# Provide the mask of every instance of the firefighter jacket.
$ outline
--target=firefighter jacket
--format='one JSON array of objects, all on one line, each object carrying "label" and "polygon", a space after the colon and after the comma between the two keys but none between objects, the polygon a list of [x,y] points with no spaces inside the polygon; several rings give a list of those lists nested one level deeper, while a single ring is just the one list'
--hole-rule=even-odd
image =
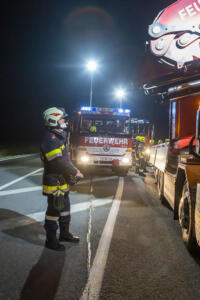
[{"label": "firefighter jacket", "polygon": [[69,176],[76,176],[77,170],[73,165],[68,155],[68,148],[66,145],[66,132],[64,131],[58,132],[57,130],[47,127],[46,126],[44,136],[41,143],[41,158],[44,164],[43,185],[43,194],[48,195],[56,193],[57,191],[66,192],[69,190],[69,186],[67,183]]}]

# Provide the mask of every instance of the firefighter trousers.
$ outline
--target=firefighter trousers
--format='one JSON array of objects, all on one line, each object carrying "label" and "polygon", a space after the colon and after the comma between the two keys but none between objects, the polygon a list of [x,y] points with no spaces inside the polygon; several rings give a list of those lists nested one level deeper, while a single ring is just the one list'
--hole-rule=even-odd
[{"label": "firefighter trousers", "polygon": [[[71,219],[70,212],[70,205],[69,192],[65,192],[65,194],[58,197],[56,197],[53,195],[49,195],[47,199],[48,203],[48,206],[46,212],[45,221],[45,225],[46,225],[53,222],[49,222],[47,221],[52,221],[56,223],[57,223],[58,220],[59,222],[65,220],[65,222],[69,224]],[[62,204],[61,208],[56,204],[60,202],[62,203]]]}]

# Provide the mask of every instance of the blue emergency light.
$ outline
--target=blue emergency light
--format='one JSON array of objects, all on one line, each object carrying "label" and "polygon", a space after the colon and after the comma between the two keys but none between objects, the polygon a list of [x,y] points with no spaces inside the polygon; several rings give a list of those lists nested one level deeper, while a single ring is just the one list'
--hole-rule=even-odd
[{"label": "blue emergency light", "polygon": [[104,113],[104,114],[106,113],[110,114],[111,113],[116,113],[120,115],[121,114],[130,114],[130,110],[129,109],[115,108],[117,109],[107,108],[100,108],[87,106],[83,106],[82,108],[81,106],[81,111],[87,113],[87,112],[91,112]]}]

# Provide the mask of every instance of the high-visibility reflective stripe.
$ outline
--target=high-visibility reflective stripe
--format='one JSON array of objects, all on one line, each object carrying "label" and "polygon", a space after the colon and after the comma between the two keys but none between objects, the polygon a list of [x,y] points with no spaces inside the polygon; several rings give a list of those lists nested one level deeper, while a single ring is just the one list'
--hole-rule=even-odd
[{"label": "high-visibility reflective stripe", "polygon": [[57,154],[61,154],[62,156],[62,152],[60,148],[56,148],[58,149],[55,149],[45,154],[45,155],[47,158],[47,159]]},{"label": "high-visibility reflective stripe", "polygon": [[60,212],[60,216],[69,216],[70,214],[70,212],[68,211],[63,211],[65,212]]},{"label": "high-visibility reflective stripe", "polygon": [[66,184],[58,187],[60,188],[58,189],[67,189],[68,187],[68,185]]},{"label": "high-visibility reflective stripe", "polygon": [[51,160],[59,156],[62,156],[62,151],[65,147],[64,143],[63,145],[58,148],[55,149],[45,154],[46,158],[49,160]]},{"label": "high-visibility reflective stripe", "polygon": [[55,191],[59,188],[56,186],[49,186],[43,185],[43,190]]},{"label": "high-visibility reflective stripe", "polygon": [[50,216],[46,215],[45,218],[47,220],[56,221],[60,218],[58,217]]},{"label": "high-visibility reflective stripe", "polygon": [[58,189],[63,190],[68,189],[68,185],[66,183],[65,185],[57,186],[51,186],[43,185],[43,190],[56,191]]}]

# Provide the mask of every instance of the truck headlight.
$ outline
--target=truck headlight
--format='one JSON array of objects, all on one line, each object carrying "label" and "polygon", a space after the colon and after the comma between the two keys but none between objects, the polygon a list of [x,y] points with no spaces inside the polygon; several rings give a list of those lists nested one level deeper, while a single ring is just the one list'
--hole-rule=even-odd
[{"label": "truck headlight", "polygon": [[150,153],[150,149],[148,147],[145,152],[146,152],[147,155],[151,154]]},{"label": "truck headlight", "polygon": [[130,161],[128,157],[124,157],[122,160],[123,163],[129,163]]},{"label": "truck headlight", "polygon": [[87,163],[89,161],[89,157],[85,155],[83,156],[81,156],[81,161],[85,163]]}]

